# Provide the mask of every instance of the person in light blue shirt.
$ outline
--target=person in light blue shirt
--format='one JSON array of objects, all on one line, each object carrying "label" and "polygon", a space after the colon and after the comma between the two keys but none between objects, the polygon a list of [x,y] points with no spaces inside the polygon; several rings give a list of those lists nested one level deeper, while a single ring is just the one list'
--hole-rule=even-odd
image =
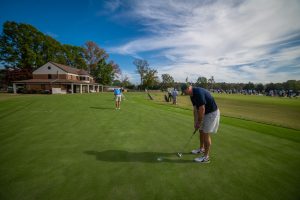
[{"label": "person in light blue shirt", "polygon": [[116,108],[114,109],[120,109],[120,103],[122,99],[121,90],[120,88],[115,88],[114,90],[115,100],[115,104]]}]

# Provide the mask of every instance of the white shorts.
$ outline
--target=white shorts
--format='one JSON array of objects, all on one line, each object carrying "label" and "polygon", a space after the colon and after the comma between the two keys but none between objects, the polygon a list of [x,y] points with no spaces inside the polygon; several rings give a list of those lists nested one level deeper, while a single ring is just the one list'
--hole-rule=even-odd
[{"label": "white shorts", "polygon": [[121,95],[115,95],[115,101],[121,101],[122,97]]},{"label": "white shorts", "polygon": [[204,115],[204,118],[202,123],[199,129],[205,133],[217,133],[217,132],[219,125],[220,117],[220,113],[219,109],[211,113]]}]

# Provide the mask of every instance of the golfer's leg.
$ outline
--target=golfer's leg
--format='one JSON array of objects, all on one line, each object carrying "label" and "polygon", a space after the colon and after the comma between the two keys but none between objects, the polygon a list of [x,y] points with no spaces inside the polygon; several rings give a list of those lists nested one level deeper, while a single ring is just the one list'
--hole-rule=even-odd
[{"label": "golfer's leg", "polygon": [[120,106],[122,98],[120,94],[118,101],[119,105],[119,108],[120,110]]},{"label": "golfer's leg", "polygon": [[200,139],[200,149],[203,150],[205,148],[204,143],[204,139],[205,133],[202,131],[200,131],[200,137],[199,135]]},{"label": "golfer's leg", "polygon": [[209,153],[211,144],[211,141],[210,134],[206,133],[202,133],[204,134],[204,145],[205,151],[204,155],[205,157],[209,157]]}]

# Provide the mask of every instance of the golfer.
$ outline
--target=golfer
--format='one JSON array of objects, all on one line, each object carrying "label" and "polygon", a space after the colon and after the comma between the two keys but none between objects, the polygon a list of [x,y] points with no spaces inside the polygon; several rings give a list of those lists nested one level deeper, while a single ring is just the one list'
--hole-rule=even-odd
[{"label": "golfer", "polygon": [[195,129],[199,129],[200,135],[200,148],[191,151],[191,153],[196,154],[203,154],[203,156],[194,159],[194,161],[202,163],[210,163],[209,155],[211,144],[211,139],[210,134],[217,133],[220,117],[220,112],[214,99],[208,91],[203,88],[197,87],[193,87],[187,84],[182,85],[182,90],[185,94],[190,95],[190,98],[193,105],[194,119],[194,125]]},{"label": "golfer", "polygon": [[115,88],[114,90],[115,100],[115,104],[116,108],[114,109],[117,109],[115,110],[120,109],[120,104],[122,97],[120,88]]},{"label": "golfer", "polygon": [[178,92],[175,87],[173,91],[172,90],[173,104],[177,105],[177,100]]}]

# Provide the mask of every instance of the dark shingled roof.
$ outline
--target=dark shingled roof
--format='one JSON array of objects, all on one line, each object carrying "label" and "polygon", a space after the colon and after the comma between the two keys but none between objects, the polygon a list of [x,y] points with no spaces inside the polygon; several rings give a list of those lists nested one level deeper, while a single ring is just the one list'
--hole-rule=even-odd
[{"label": "dark shingled roof", "polygon": [[82,69],[81,68],[78,72],[79,75],[88,75],[90,74],[86,71]]},{"label": "dark shingled roof", "polygon": [[68,66],[53,62],[49,62],[52,64],[58,67],[64,71],[68,73],[70,73],[80,75],[88,75],[90,76],[88,72],[82,69],[79,69]]}]

